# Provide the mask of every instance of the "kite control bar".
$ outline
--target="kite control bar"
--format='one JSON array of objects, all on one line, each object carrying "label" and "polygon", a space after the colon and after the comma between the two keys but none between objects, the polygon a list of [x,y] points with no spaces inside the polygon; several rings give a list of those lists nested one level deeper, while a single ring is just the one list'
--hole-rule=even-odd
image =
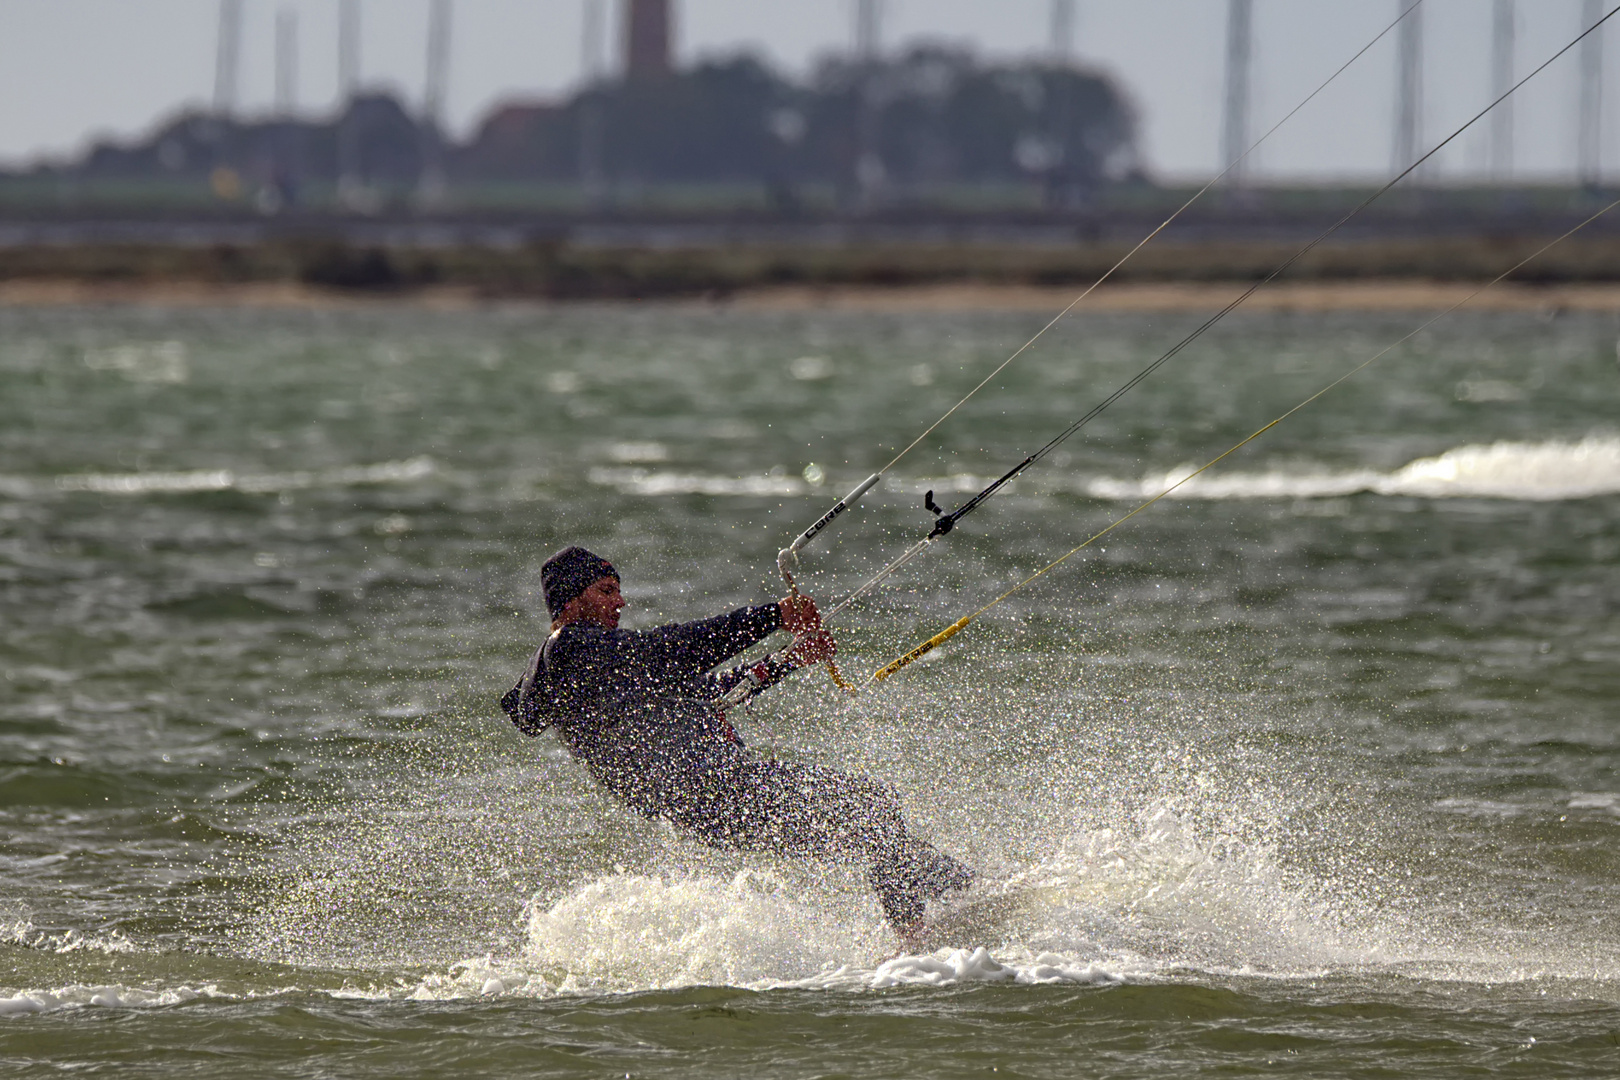
[{"label": "kite control bar", "polygon": [[[799,592],[793,573],[798,561],[798,554],[812,539],[880,481],[882,475],[880,471],[869,476],[835,504],[787,547],[779,551],[777,559],[778,570],[789,588],[791,597],[799,597]],[[844,679],[835,661],[829,656],[825,662],[832,681],[841,689],[852,694],[856,689]]]},{"label": "kite control bar", "polygon": [[[793,572],[798,562],[798,554],[815,537],[880,481],[882,473],[873,473],[836,503],[787,547],[780,550],[777,557],[777,567],[793,598],[800,596]],[[719,705],[723,709],[728,709],[746,701],[757,691],[759,684],[745,680],[720,699]],[[833,682],[847,692],[854,693],[855,689],[843,677],[834,660],[829,657],[825,662]]]},{"label": "kite control bar", "polygon": [[796,565],[798,554],[813,538],[880,481],[882,473],[874,473],[863,481],[847,495],[836,503],[813,524],[796,538],[788,547],[781,550],[778,555],[778,568],[791,585],[791,569]]}]

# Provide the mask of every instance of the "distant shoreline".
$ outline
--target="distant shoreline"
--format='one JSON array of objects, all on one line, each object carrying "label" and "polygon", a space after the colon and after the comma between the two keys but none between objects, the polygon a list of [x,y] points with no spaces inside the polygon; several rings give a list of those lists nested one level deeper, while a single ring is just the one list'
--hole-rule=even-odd
[{"label": "distant shoreline", "polygon": [[[1058,313],[1081,295],[1084,287],[981,283],[890,285],[764,286],[708,298],[679,297],[568,300],[485,295],[466,285],[425,286],[386,292],[358,292],[286,282],[207,283],[189,280],[128,282],[33,278],[0,281],[0,307],[41,307],[87,305],[202,307],[368,309],[400,306],[450,310],[486,307],[567,307],[584,303],[611,306],[647,305],[755,311],[855,311],[879,313],[939,313],[968,310]],[[1392,278],[1379,280],[1282,282],[1265,286],[1244,303],[1244,310],[1316,312],[1441,310],[1458,302],[1480,287],[1475,283]],[[1102,286],[1075,307],[1077,312],[1142,313],[1216,309],[1236,298],[1248,286],[1241,282],[1141,282]],[[1620,312],[1620,282],[1531,285],[1509,282],[1491,286],[1467,305],[1474,310],[1546,312]]]}]

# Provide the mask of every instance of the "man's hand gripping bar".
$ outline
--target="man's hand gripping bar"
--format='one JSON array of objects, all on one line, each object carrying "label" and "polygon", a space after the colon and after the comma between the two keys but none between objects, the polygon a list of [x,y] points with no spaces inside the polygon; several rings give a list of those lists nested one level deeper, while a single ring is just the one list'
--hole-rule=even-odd
[{"label": "man's hand gripping bar", "polygon": [[[793,574],[798,562],[798,553],[820,532],[880,481],[882,473],[874,473],[864,480],[833,506],[789,545],[778,553],[777,562],[779,572],[788,586],[792,597],[798,598],[799,593]],[[855,688],[844,679],[834,659],[829,654],[825,661],[830,677],[839,688],[849,693],[856,693]],[[794,645],[799,643],[796,638]]]},{"label": "man's hand gripping bar", "polygon": [[[798,598],[799,592],[793,573],[798,563],[798,554],[812,539],[879,482],[882,473],[874,473],[863,481],[836,503],[787,547],[779,551],[777,559],[778,570],[788,587],[792,598]],[[745,702],[763,687],[756,679],[747,679],[721,698],[719,704],[722,709],[728,709]],[[825,661],[831,677],[836,685],[853,694],[856,689],[844,679],[835,662],[829,654]],[[799,647],[803,639],[795,634],[795,639],[788,647],[769,657],[767,663],[792,663],[792,652]]]}]

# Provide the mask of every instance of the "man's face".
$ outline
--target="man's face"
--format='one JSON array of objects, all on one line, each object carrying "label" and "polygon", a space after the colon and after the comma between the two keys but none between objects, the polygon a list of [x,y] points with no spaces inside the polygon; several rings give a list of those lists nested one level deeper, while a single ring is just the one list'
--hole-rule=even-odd
[{"label": "man's face", "polygon": [[609,628],[617,628],[619,621],[619,615],[626,602],[621,592],[619,579],[612,577],[602,577],[586,588],[584,592],[569,603],[563,612],[573,620],[584,620]]}]

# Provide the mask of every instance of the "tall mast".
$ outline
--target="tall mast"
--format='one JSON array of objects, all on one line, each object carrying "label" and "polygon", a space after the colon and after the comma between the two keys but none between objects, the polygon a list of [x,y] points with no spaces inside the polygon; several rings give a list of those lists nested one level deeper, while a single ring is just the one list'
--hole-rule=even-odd
[{"label": "tall mast", "polygon": [[237,104],[238,78],[238,64],[240,48],[242,0],[220,0],[213,111],[218,117],[227,118],[234,114]]},{"label": "tall mast", "polygon": [[422,117],[420,124],[423,154],[423,164],[419,185],[419,195],[426,203],[442,199],[446,185],[442,138],[445,100],[447,95],[451,16],[451,0],[430,0]]},{"label": "tall mast", "polygon": [[279,118],[289,118],[295,110],[297,103],[297,12],[290,8],[282,8],[277,13],[275,27],[275,55],[274,100],[275,112]]},{"label": "tall mast", "polygon": [[1057,65],[1066,65],[1072,64],[1074,57],[1075,0],[1052,0],[1050,13],[1049,34],[1049,50],[1051,61]]},{"label": "tall mast", "polygon": [[442,126],[444,106],[447,92],[451,15],[451,0],[430,0],[423,107],[423,121],[436,128]]},{"label": "tall mast", "polygon": [[[1491,78],[1491,99],[1495,101],[1507,95],[1513,84],[1516,23],[1515,0],[1495,0],[1493,18]],[[1496,105],[1491,118],[1491,174],[1498,183],[1510,179],[1513,167],[1513,100],[1509,97]]]},{"label": "tall mast", "polygon": [[338,80],[339,108],[337,136],[338,197],[347,203],[357,195],[361,186],[358,119],[354,112],[361,76],[361,21],[360,0],[340,0],[338,30]]},{"label": "tall mast", "polygon": [[877,58],[880,48],[881,22],[881,0],[856,0],[854,31],[854,50],[857,61],[868,64]]},{"label": "tall mast", "polygon": [[341,103],[348,103],[356,94],[360,80],[360,13],[359,0],[340,0],[338,30],[338,91]]},{"label": "tall mast", "polygon": [[605,192],[603,156],[605,132],[604,104],[601,96],[606,64],[605,59],[606,0],[583,0],[581,51],[582,90],[579,100],[579,180],[586,201],[593,206],[602,202]]},{"label": "tall mast", "polygon": [[[1422,97],[1422,9],[1420,5],[1400,21],[1397,33],[1397,82],[1395,130],[1392,151],[1392,171],[1397,174],[1409,167],[1418,156],[1421,135]],[[1407,6],[1407,0],[1396,0],[1398,12]]]},{"label": "tall mast", "polygon": [[1234,186],[1241,185],[1246,177],[1248,162],[1239,160],[1249,146],[1249,113],[1251,100],[1252,30],[1252,0],[1229,0],[1228,14],[1225,90],[1222,143],[1222,167],[1234,165],[1230,177]]},{"label": "tall mast", "polygon": [[[1599,29],[1586,37],[1581,43],[1579,58],[1579,84],[1577,162],[1577,180],[1585,187],[1596,187],[1602,180],[1602,102],[1603,30]],[[1602,18],[1602,0],[1584,0],[1581,29],[1592,27]]]}]

